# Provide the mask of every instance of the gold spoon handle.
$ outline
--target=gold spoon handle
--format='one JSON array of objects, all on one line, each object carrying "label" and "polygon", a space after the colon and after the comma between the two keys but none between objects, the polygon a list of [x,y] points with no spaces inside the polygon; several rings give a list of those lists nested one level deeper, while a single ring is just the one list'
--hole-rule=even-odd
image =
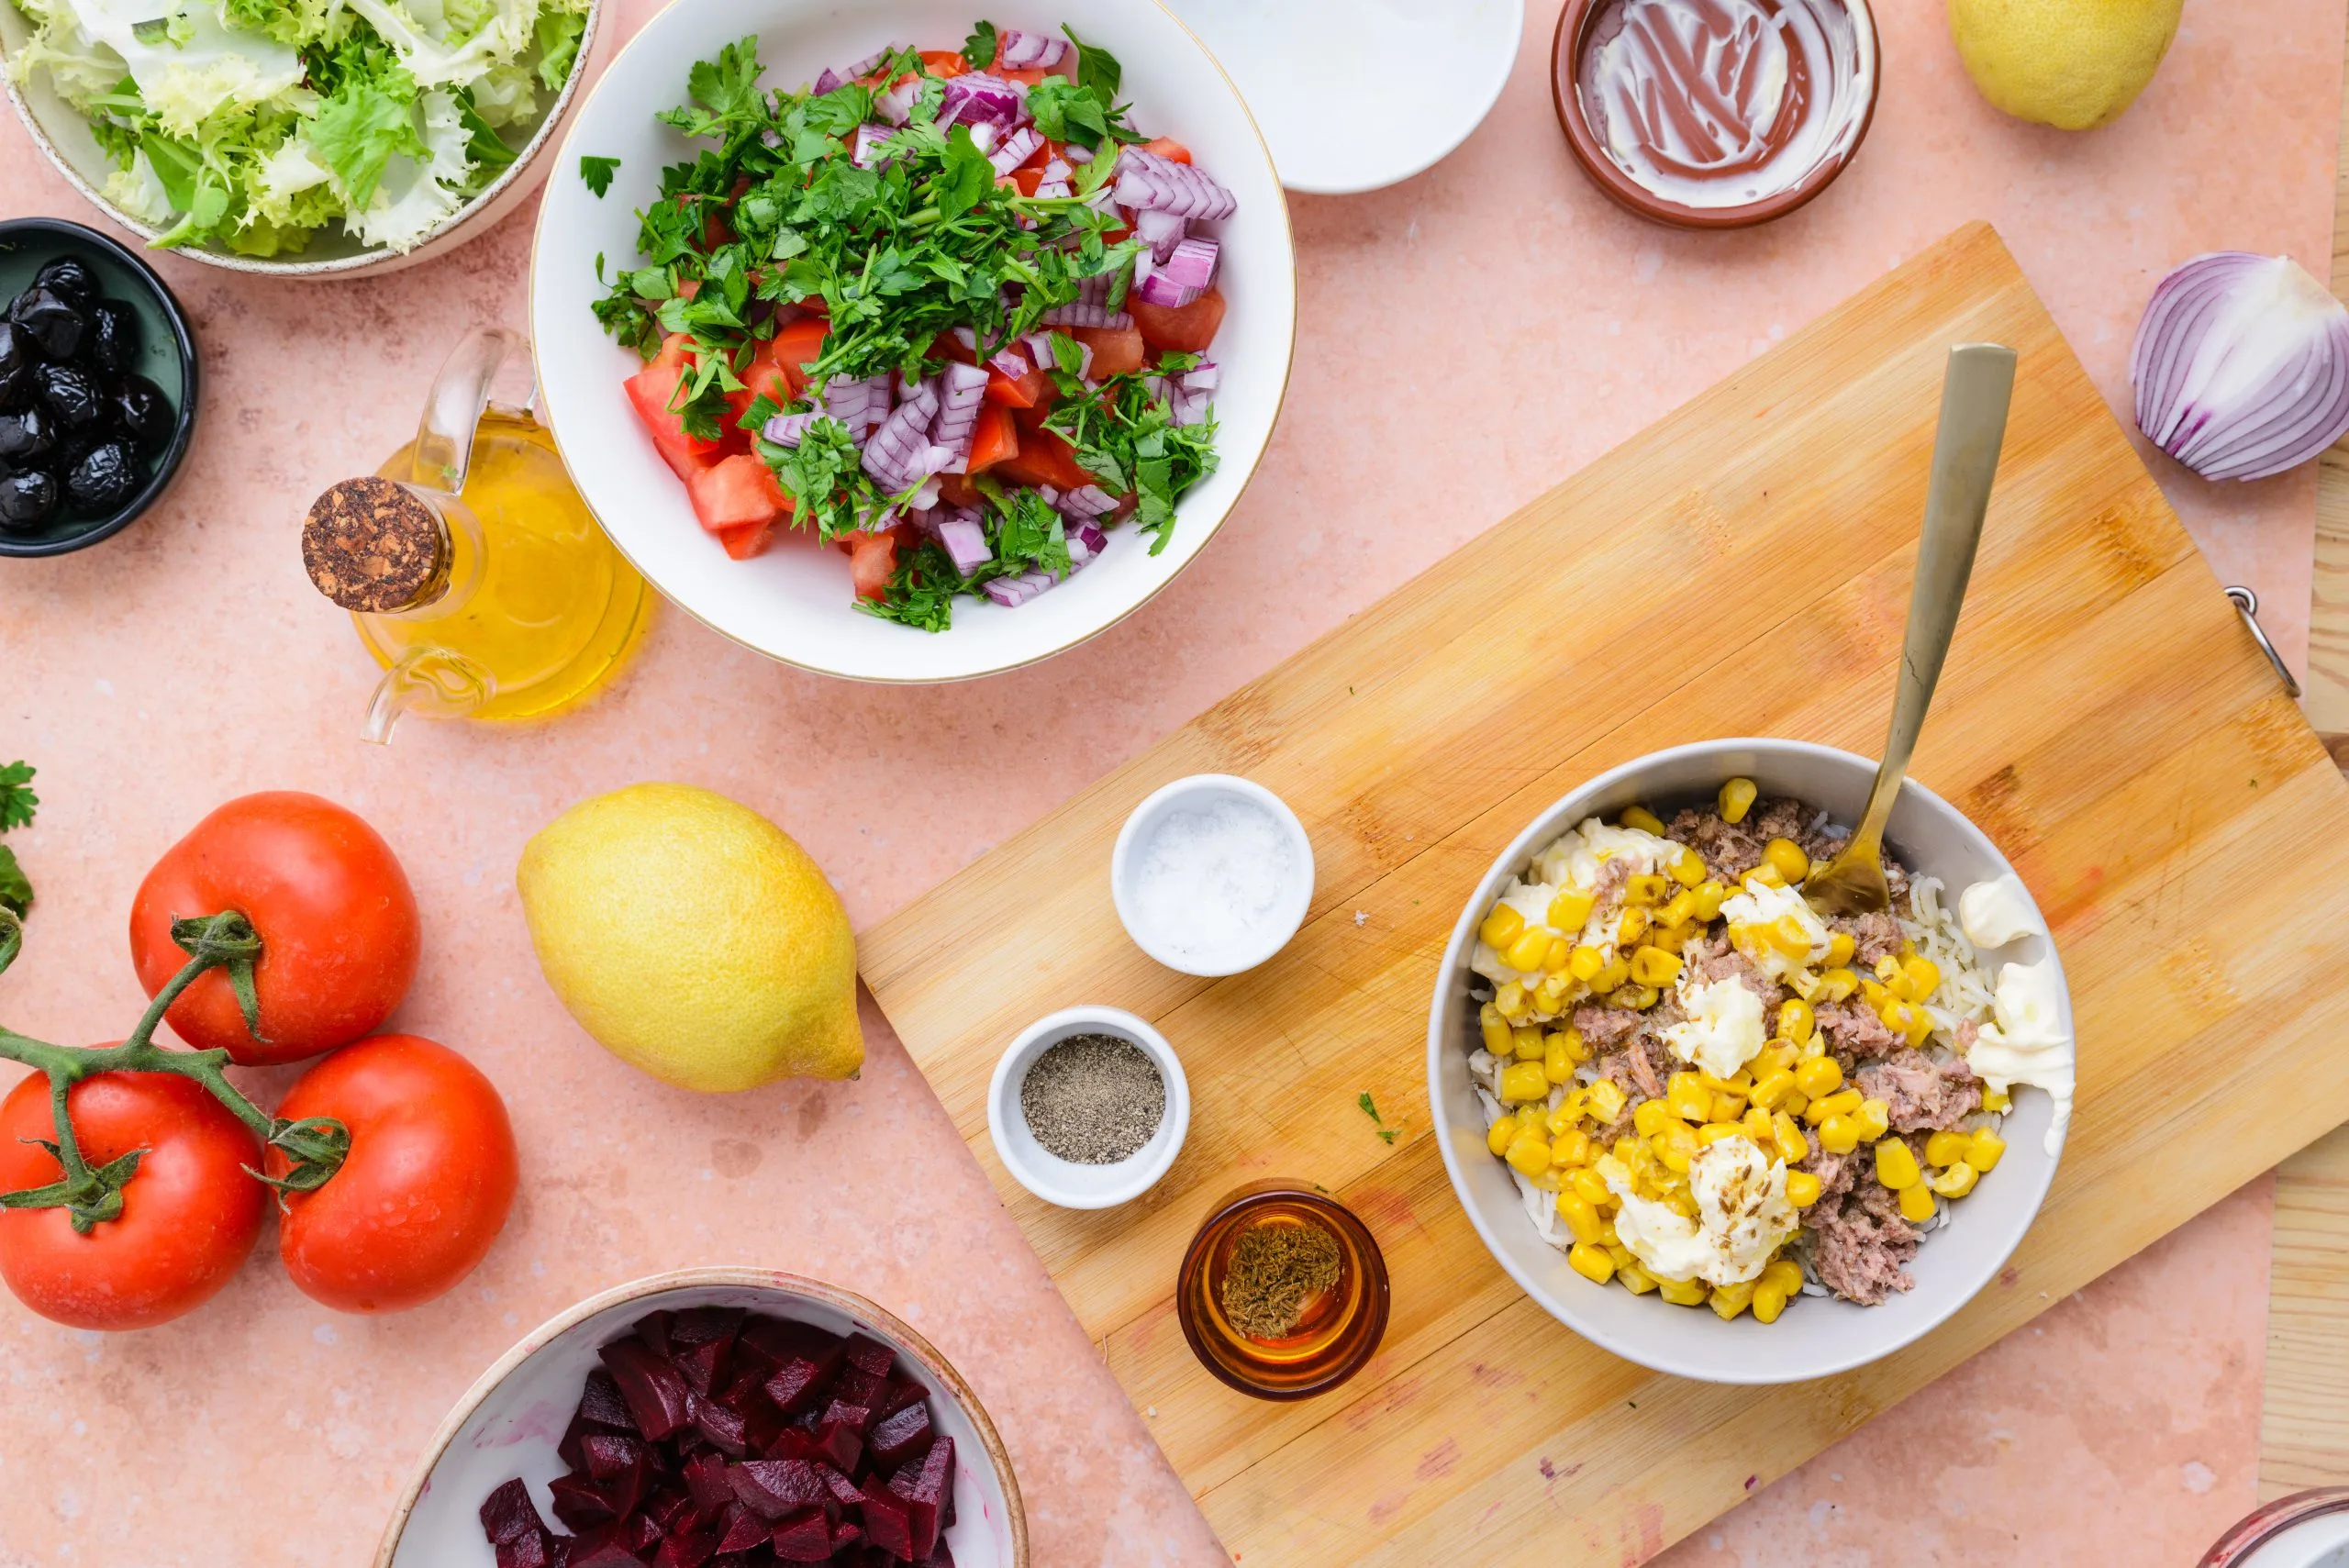
[{"label": "gold spoon handle", "polygon": [[1864,815],[1848,849],[1878,860],[1884,828],[1906,773],[1960,616],[1992,488],[2009,406],[2017,357],[2012,348],[1977,342],[1953,347],[1948,360],[1895,706],[1880,764]]}]

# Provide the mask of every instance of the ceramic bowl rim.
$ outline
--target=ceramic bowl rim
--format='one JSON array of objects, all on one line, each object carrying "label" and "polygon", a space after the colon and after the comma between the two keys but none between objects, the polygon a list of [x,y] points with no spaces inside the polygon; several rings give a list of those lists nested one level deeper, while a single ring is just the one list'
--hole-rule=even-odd
[{"label": "ceramic bowl rim", "polygon": [[407,1524],[441,1458],[481,1405],[527,1360],[588,1319],[615,1307],[682,1288],[716,1285],[761,1289],[813,1301],[874,1326],[936,1378],[973,1422],[1003,1493],[1012,1549],[1010,1568],[1030,1568],[1030,1546],[1022,1497],[1007,1448],[982,1402],[956,1368],[919,1332],[863,1295],[818,1280],[780,1271],[738,1266],[712,1265],[666,1271],[606,1288],[546,1320],[518,1340],[468,1387],[429,1439],[424,1454],[409,1473],[373,1558],[373,1568],[390,1568]]},{"label": "ceramic bowl rim", "polygon": [[[1275,793],[1253,780],[1237,774],[1207,773],[1187,775],[1160,786],[1135,806],[1122,825],[1111,856],[1111,894],[1120,923],[1130,940],[1152,961],[1177,973],[1206,979],[1228,978],[1257,968],[1275,958],[1297,935],[1310,910],[1318,873],[1309,836],[1293,808]],[[1265,808],[1281,827],[1297,858],[1300,872],[1286,899],[1294,907],[1293,920],[1285,906],[1279,934],[1261,952],[1222,967],[1200,967],[1162,951],[1147,937],[1132,906],[1130,866],[1144,819],[1190,795],[1237,794]]]},{"label": "ceramic bowl rim", "polygon": [[120,265],[146,289],[170,328],[181,361],[180,392],[172,439],[141,488],[113,513],[76,533],[51,539],[20,540],[0,535],[0,558],[43,559],[74,552],[116,536],[161,501],[175,481],[192,442],[200,400],[200,361],[190,321],[179,300],[155,269],[144,259],[105,232],[72,220],[45,216],[0,219],[0,243],[20,234],[52,234],[97,250]]},{"label": "ceramic bowl rim", "polygon": [[[1128,1010],[1104,1005],[1076,1005],[1048,1014],[1021,1030],[1000,1055],[991,1076],[986,1102],[990,1140],[1003,1166],[1024,1189],[1043,1201],[1071,1210],[1103,1210],[1133,1201],[1153,1187],[1178,1158],[1187,1137],[1192,1107],[1186,1075],[1171,1044],[1158,1029]],[[1019,1157],[1001,1129],[1007,1118],[1015,1115],[1013,1068],[1046,1037],[1074,1025],[1087,1025],[1129,1040],[1150,1055],[1166,1086],[1165,1122],[1172,1129],[1161,1150],[1146,1158],[1139,1154],[1107,1170],[1132,1167],[1126,1179],[1099,1193],[1082,1193],[1058,1186]]]}]

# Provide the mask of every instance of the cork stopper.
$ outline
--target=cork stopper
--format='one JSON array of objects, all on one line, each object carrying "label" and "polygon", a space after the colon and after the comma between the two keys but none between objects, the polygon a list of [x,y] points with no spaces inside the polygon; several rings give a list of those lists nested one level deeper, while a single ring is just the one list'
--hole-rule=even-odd
[{"label": "cork stopper", "polygon": [[440,519],[427,504],[393,481],[378,476],[364,476],[340,482],[321,495],[309,511],[303,531],[303,557],[306,572],[317,590],[342,608],[363,613],[391,613],[428,602],[437,580],[446,577],[447,537]]}]

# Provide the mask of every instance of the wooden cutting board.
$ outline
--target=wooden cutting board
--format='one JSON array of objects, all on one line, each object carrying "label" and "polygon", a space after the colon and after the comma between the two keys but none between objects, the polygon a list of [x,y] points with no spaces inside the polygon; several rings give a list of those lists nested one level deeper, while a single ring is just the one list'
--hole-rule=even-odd
[{"label": "wooden cutting board", "polygon": [[[2000,240],[1978,224],[1957,232],[1142,755],[863,937],[864,978],[1163,1448],[1243,1568],[1448,1562],[1472,1542],[1478,1564],[1642,1560],[2015,1328],[2349,1116],[2337,1048],[2349,1028],[2349,793]],[[2080,1030],[2079,1113],[2058,1179],[2035,1227],[1998,1284],[1909,1351],[1832,1381],[1777,1389],[1721,1388],[1657,1376],[1598,1351],[1534,1307],[1488,1258],[1453,1196],[1428,1129],[1422,1052],[1431,987],[1452,923],[1488,862],[1545,806],[1602,769],[1660,747],[1710,737],[1783,734],[1872,752],[1889,709],[1946,347],[1985,339],[2021,351],[2014,410],[1971,597],[1914,770],[1994,837],[2032,888],[2065,956]],[[1393,1273],[1394,1312],[1381,1353],[1344,1388],[1294,1407],[1252,1402],[1211,1381],[1186,1350],[1169,1296],[1180,1252],[1213,1201],[1241,1181],[1304,1176],[1339,1193],[1377,1234]],[[1184,1057],[1195,1115],[1181,1161],[1145,1200],[1106,1215],[1058,1211],[1030,1197],[998,1166],[985,1129],[985,1088],[1002,1046],[1036,1016],[1079,1001],[1121,1005],[1156,1021]],[[1245,773],[1285,796],[1312,834],[1319,880],[1308,925],[1277,960],[1248,976],[1206,983],[1157,968],[1122,935],[1108,895],[1109,849],[1130,807],[1171,778],[1206,770]],[[1355,1104],[1364,1090],[1406,1131],[1390,1148]]]}]

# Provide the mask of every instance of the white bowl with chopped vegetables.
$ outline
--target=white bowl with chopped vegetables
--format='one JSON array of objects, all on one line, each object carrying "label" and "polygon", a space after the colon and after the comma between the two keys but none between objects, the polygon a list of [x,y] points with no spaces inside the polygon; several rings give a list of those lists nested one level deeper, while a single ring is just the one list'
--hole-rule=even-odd
[{"label": "white bowl with chopped vegetables", "polygon": [[579,112],[542,208],[532,265],[532,334],[551,427],[584,495],[618,547],[666,595],[717,631],[787,664],[863,681],[924,683],[981,676],[1034,662],[1093,636],[1142,605],[1197,555],[1233,506],[1264,452],[1286,388],[1296,326],[1295,267],[1284,198],[1268,153],[1233,85],[1197,41],[1153,0],[1067,0],[982,22],[972,6],[916,0],[840,7],[799,0],[676,0],[630,41]]},{"label": "white bowl with chopped vegetables", "polygon": [[1864,806],[1876,764],[1848,752],[1787,740],[1731,740],[1683,746],[1636,760],[1594,779],[1543,813],[1493,864],[1459,918],[1431,1008],[1427,1068],[1439,1145],[1456,1192],[1495,1259],[1548,1312],[1613,1353],[1672,1375],[1748,1385],[1828,1377],[1914,1342],[1987,1287],[2029,1288],[2001,1271],[2034,1218],[2054,1175],[2070,1115],[2075,1060],[2070,998],[2047,926],[2014,869],[1977,826],[1913,780],[1904,784],[1885,837],[1895,904],[1887,915],[1820,918],[1799,892]]},{"label": "white bowl with chopped vegetables", "polygon": [[0,0],[0,78],[34,142],[72,184],[112,220],[144,239],[230,271],[289,278],[346,277],[394,271],[445,252],[486,231],[544,181],[545,159],[605,39],[605,0],[481,0],[471,6],[352,0],[330,7],[296,0]]}]

